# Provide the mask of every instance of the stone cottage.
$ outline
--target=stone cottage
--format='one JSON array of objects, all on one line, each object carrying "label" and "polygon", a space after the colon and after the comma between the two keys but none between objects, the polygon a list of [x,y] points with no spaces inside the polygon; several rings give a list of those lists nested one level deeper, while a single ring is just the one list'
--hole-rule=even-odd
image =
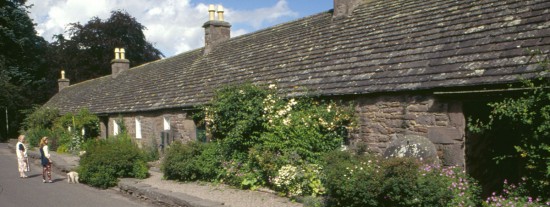
[{"label": "stone cottage", "polygon": [[[421,135],[431,141],[442,164],[463,166],[474,169],[479,166],[479,141],[469,139],[465,130],[467,117],[477,114],[488,101],[511,94],[508,85],[521,79],[535,77],[542,69],[536,62],[542,56],[548,56],[550,49],[550,2],[545,0],[467,0],[463,1],[447,0],[334,0],[334,9],[238,37],[230,38],[230,23],[223,21],[223,11],[210,8],[210,20],[205,23],[205,47],[131,68],[120,49],[112,63],[112,75],[70,85],[66,78],[59,79],[60,91],[44,105],[59,108],[62,113],[71,112],[86,107],[101,118],[102,138],[118,133],[117,117],[122,117],[129,132],[140,144],[167,143],[164,131],[169,133],[168,140],[195,140],[202,129],[193,122],[190,116],[196,106],[210,100],[215,89],[222,85],[249,81],[256,84],[276,84],[287,96],[300,96],[310,92],[323,97],[355,101],[360,127],[351,135],[350,144],[365,143],[372,150],[382,153],[402,134]],[[541,55],[532,56],[529,51],[540,51]]]}]

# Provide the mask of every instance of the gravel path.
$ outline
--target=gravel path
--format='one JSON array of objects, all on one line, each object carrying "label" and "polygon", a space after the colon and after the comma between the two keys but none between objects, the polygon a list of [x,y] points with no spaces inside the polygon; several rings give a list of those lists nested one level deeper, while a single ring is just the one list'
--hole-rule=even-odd
[{"label": "gravel path", "polygon": [[302,204],[290,201],[288,198],[280,197],[272,193],[256,191],[242,190],[235,189],[224,185],[202,184],[194,182],[190,183],[184,183],[168,180],[163,180],[161,173],[150,171],[151,175],[150,177],[141,181],[141,183],[147,184],[160,189],[168,190],[174,192],[178,192],[208,200],[222,202],[227,206],[236,207],[302,207]]}]

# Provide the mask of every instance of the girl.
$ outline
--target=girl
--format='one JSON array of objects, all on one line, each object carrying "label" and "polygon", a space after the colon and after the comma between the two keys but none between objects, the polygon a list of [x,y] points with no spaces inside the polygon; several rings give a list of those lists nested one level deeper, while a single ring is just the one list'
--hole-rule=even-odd
[{"label": "girl", "polygon": [[46,174],[48,178],[48,183],[52,183],[51,176],[51,163],[50,154],[48,148],[48,139],[47,137],[43,137],[40,141],[40,147],[41,159],[41,163],[43,167],[43,172],[42,174],[43,178],[43,182],[46,183]]},{"label": "girl", "polygon": [[16,152],[18,163],[18,167],[19,173],[21,178],[27,178],[27,175],[25,174],[25,170],[26,172],[28,168],[28,164],[26,159],[27,157],[27,150],[24,144],[25,135],[19,135],[17,144],[16,145]]}]

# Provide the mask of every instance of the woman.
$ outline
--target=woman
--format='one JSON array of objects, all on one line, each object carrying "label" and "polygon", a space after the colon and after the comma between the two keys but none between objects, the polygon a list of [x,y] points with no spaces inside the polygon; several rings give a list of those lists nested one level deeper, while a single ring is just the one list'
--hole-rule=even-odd
[{"label": "woman", "polygon": [[[43,167],[43,172],[42,174],[44,183],[49,182],[47,183],[52,183],[51,176],[51,163],[50,154],[48,148],[48,139],[47,137],[43,137],[40,141],[40,146],[39,144],[41,156],[41,163]],[[46,181],[46,174],[48,178],[48,181]]]},{"label": "woman", "polygon": [[25,139],[25,135],[19,135],[17,144],[16,145],[16,151],[18,164],[18,168],[20,176],[20,178],[27,178],[27,175],[24,173],[26,172],[28,168],[27,157],[27,150],[24,144],[23,144]]}]

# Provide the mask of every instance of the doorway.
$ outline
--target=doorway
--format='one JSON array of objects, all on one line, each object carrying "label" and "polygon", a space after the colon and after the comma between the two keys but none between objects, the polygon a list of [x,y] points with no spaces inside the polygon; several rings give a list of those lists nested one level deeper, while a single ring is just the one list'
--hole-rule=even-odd
[{"label": "doorway", "polygon": [[[510,155],[517,154],[514,146],[519,145],[521,140],[517,136],[517,131],[508,123],[501,121],[496,121],[491,129],[477,133],[467,128],[466,133],[466,169],[467,173],[478,181],[482,188],[482,199],[490,196],[492,192],[501,192],[505,178],[509,183],[517,183],[520,179],[522,166],[519,159]],[[474,120],[480,120],[485,123],[487,122],[491,109],[488,105],[489,101],[471,101],[464,103],[463,107],[468,126],[476,122]]]}]

